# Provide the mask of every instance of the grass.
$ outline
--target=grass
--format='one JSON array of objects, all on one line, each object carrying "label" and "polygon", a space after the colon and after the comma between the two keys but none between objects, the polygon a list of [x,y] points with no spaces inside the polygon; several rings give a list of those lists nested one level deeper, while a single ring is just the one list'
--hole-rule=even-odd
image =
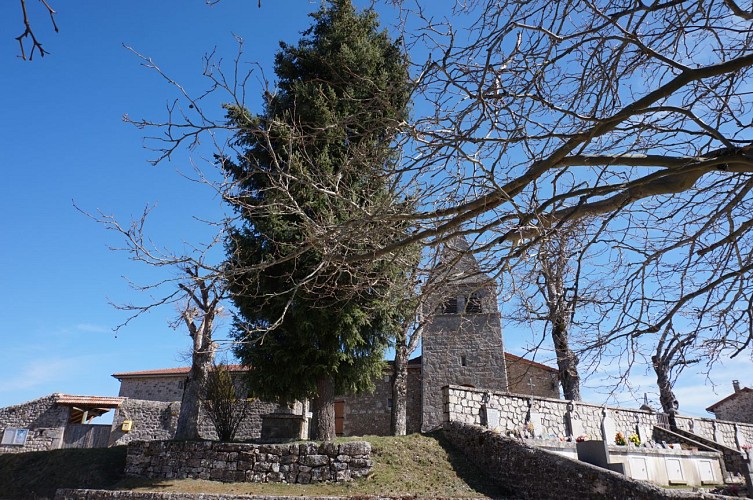
[{"label": "grass", "polygon": [[372,444],[373,471],[369,477],[346,483],[326,483],[311,485],[292,485],[276,483],[259,484],[251,483],[223,483],[199,480],[168,480],[156,481],[122,477],[122,472],[125,462],[125,449],[121,447],[108,449],[80,450],[59,450],[18,455],[0,455],[0,498],[52,497],[57,488],[83,488],[126,489],[138,491],[233,494],[306,495],[331,495],[354,496],[374,495],[404,497],[418,496],[429,497],[454,497],[497,498],[504,497],[506,492],[496,485],[447,443],[440,434],[430,435],[414,434],[402,437],[380,437],[370,436],[363,438]]},{"label": "grass", "polygon": [[122,447],[91,449],[64,449],[42,452],[35,452],[15,454],[0,454],[0,498],[52,498],[57,488],[108,488],[124,479],[123,470],[125,465],[126,449]]}]

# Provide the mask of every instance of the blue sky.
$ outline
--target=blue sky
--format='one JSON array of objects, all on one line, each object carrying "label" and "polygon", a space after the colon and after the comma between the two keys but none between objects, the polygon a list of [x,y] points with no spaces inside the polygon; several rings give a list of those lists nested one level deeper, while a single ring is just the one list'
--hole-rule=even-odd
[{"label": "blue sky", "polygon": [[[318,7],[317,1],[263,1],[260,9],[255,1],[225,0],[210,8],[201,0],[118,2],[54,2],[60,34],[53,33],[39,3],[28,2],[36,34],[51,54],[28,63],[20,59],[16,37],[22,30],[20,9],[15,1],[6,2],[0,10],[0,132],[2,175],[0,186],[0,341],[0,407],[15,404],[54,392],[115,396],[119,387],[111,373],[182,365],[189,344],[185,331],[167,327],[176,314],[170,306],[141,317],[115,335],[111,330],[127,317],[107,303],[145,302],[145,298],[130,290],[123,276],[145,284],[165,277],[154,270],[129,261],[126,255],[107,249],[120,242],[114,235],[74,210],[73,201],[84,210],[115,215],[124,223],[140,215],[146,204],[156,204],[147,229],[155,242],[175,250],[206,239],[214,232],[196,218],[212,220],[222,213],[221,204],[206,188],[181,176],[192,172],[191,161],[201,164],[212,148],[176,154],[172,162],[151,166],[147,161],[154,155],[142,147],[144,132],[123,122],[122,117],[163,119],[165,106],[175,95],[169,85],[141,65],[123,43],[152,58],[161,68],[194,93],[207,87],[201,78],[202,56],[215,48],[228,61],[236,54],[235,34],[245,39],[245,61],[259,63],[271,78],[271,62],[280,40],[295,42],[310,22],[305,15]],[[714,380],[721,385],[715,394],[701,377],[686,376],[676,391],[687,414],[705,416],[704,408],[728,393],[734,377],[751,386],[750,361],[730,362],[714,371]],[[505,329],[508,350],[521,353],[529,334]],[[653,391],[652,377],[633,379]],[[587,391],[587,398],[597,403],[603,396]],[[624,403],[634,405],[630,398],[622,397]]]}]

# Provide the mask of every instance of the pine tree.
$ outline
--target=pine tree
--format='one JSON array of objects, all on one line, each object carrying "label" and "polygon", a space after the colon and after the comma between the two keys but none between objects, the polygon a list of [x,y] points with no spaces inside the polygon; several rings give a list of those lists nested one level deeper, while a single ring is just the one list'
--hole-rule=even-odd
[{"label": "pine tree", "polygon": [[[230,289],[239,314],[235,321],[236,355],[250,367],[248,383],[251,393],[260,398],[286,401],[313,397],[316,435],[320,439],[334,438],[334,395],[341,393],[354,393],[371,389],[373,378],[382,374],[384,350],[397,321],[388,299],[403,273],[399,256],[391,256],[353,268],[343,265],[346,254],[375,248],[405,228],[372,224],[362,215],[385,209],[404,210],[407,202],[397,199],[384,175],[385,167],[395,162],[394,139],[406,117],[410,90],[406,62],[400,48],[379,30],[374,12],[357,13],[348,0],[334,0],[313,15],[314,23],[295,47],[282,43],[274,63],[278,81],[275,94],[267,93],[264,112],[257,116],[238,106],[228,106],[230,123],[241,130],[236,142],[244,151],[236,162],[223,161],[224,168],[239,185],[235,205],[245,224],[233,233],[228,244]],[[359,225],[348,224],[358,216]]]}]

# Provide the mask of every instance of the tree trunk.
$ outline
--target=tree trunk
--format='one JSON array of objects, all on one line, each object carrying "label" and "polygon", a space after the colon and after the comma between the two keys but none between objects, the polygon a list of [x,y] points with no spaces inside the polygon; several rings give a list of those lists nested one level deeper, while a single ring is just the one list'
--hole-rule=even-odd
[{"label": "tree trunk", "polygon": [[317,380],[317,394],[313,401],[314,409],[313,407],[315,431],[314,439],[326,441],[330,441],[336,438],[335,423],[334,398],[335,398],[334,381],[331,377],[321,378]]},{"label": "tree trunk", "polygon": [[201,438],[199,431],[199,415],[201,404],[202,391],[205,385],[209,371],[212,369],[214,358],[214,350],[210,339],[200,328],[193,333],[194,342],[191,367],[184,386],[179,415],[174,440],[196,440]]},{"label": "tree trunk", "polygon": [[652,359],[653,368],[657,376],[657,382],[660,398],[660,403],[662,407],[662,411],[668,415],[670,425],[671,429],[676,427],[675,415],[679,407],[679,403],[672,389],[668,363],[664,361],[657,356],[653,356]]},{"label": "tree trunk", "polygon": [[408,348],[404,345],[397,345],[395,354],[392,393],[392,403],[390,429],[391,435],[396,436],[402,436],[407,434],[407,389],[408,367]]},{"label": "tree trunk", "polygon": [[564,399],[579,401],[581,400],[580,389],[580,379],[577,367],[578,363],[577,355],[569,348],[569,333],[565,322],[559,320],[555,320],[552,325],[552,337],[556,354],[560,381],[563,391]]}]

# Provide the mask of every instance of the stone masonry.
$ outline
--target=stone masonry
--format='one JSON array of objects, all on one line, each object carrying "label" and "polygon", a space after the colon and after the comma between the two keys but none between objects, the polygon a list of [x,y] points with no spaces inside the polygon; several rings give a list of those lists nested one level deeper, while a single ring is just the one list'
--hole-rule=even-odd
[{"label": "stone masonry", "polygon": [[[375,381],[375,389],[374,393],[345,397],[339,400],[343,402],[344,410],[343,435],[348,436],[389,435],[391,413],[392,387],[392,375],[391,370],[385,370],[381,378]],[[407,433],[420,432],[421,420],[421,367],[417,364],[411,364],[408,369],[408,384],[406,414]]]},{"label": "stone masonry", "polygon": [[739,382],[734,381],[734,393],[711,406],[706,410],[714,413],[717,419],[748,423],[753,424],[753,389],[747,387],[739,388]]},{"label": "stone masonry", "polygon": [[232,482],[276,482],[305,484],[327,481],[347,481],[368,475],[373,464],[370,459],[371,447],[368,442],[354,441],[337,444],[330,442],[281,445],[257,445],[240,443],[152,441],[148,442],[132,442],[128,447],[125,471],[127,475],[158,479],[188,478]]},{"label": "stone masonry", "polygon": [[497,304],[496,286],[493,280],[481,272],[478,263],[468,251],[467,243],[459,238],[451,241],[443,251],[440,263],[433,272],[433,278],[440,284],[435,293],[427,300],[424,313],[429,319],[425,326],[422,341],[422,430],[427,431],[441,426],[443,421],[441,388],[448,384],[489,388],[495,390],[508,390],[499,310]]},{"label": "stone masonry", "polygon": [[[175,433],[181,403],[177,401],[169,402],[126,399],[114,415],[110,445],[120,445],[129,443],[133,441],[172,439]],[[236,435],[236,439],[240,440],[249,439],[259,439],[261,432],[263,415],[274,412],[278,405],[274,403],[268,403],[256,400],[249,404],[246,415]],[[207,439],[217,439],[217,435],[213,425],[201,410],[199,415],[200,421],[199,431],[202,438]],[[127,419],[133,422],[131,430],[127,432],[122,432],[122,425]]]},{"label": "stone masonry", "polygon": [[[535,436],[559,438],[573,435],[572,426],[576,427],[575,435],[586,435],[600,440],[605,417],[611,422],[611,431],[626,434],[650,432],[659,422],[658,414],[648,411],[596,405],[588,403],[545,398],[533,398],[522,395],[456,386],[448,386],[442,389],[447,402],[445,406],[445,420],[475,425],[483,425],[483,407],[498,411],[499,423],[489,422],[489,427],[505,434],[517,434],[524,430],[529,422],[533,423]],[[741,423],[677,416],[678,428],[741,452],[745,445],[753,444],[753,425]]]},{"label": "stone masonry", "polygon": [[471,461],[501,485],[509,489],[515,498],[570,500],[582,500],[612,498],[640,500],[652,500],[666,498],[690,498],[699,499],[720,497],[703,493],[666,490],[642,481],[630,479],[624,475],[571,459],[526,444],[516,439],[511,439],[476,425],[448,422],[444,426],[445,436]]},{"label": "stone masonry", "polygon": [[64,430],[69,418],[69,408],[56,405],[59,394],[54,394],[47,397],[38,399],[22,404],[8,407],[0,408],[0,437],[6,428],[13,428],[30,429],[25,445],[21,446],[16,445],[0,446],[0,453],[16,453],[32,451],[41,451],[59,448],[63,438]]}]

